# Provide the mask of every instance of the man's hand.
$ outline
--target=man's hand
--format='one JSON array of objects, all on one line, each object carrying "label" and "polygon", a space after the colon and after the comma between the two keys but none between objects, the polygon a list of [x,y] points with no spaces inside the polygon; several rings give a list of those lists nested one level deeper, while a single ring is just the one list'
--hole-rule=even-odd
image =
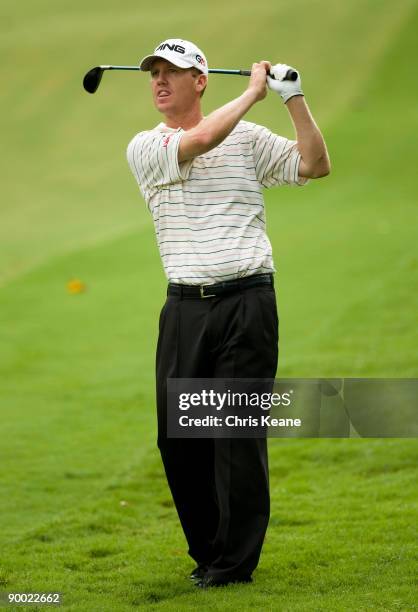
[{"label": "man's hand", "polygon": [[271,63],[267,61],[263,61],[259,63],[253,63],[251,73],[249,84],[247,90],[253,94],[255,98],[254,102],[261,101],[266,97],[267,93],[267,74],[271,67]]},{"label": "man's hand", "polygon": [[268,87],[280,95],[285,103],[292,97],[300,95],[304,95],[301,89],[301,82],[300,75],[297,70],[298,78],[294,81],[284,80],[288,70],[296,70],[293,68],[284,64],[276,64],[270,68],[270,72],[275,78],[267,76]]}]

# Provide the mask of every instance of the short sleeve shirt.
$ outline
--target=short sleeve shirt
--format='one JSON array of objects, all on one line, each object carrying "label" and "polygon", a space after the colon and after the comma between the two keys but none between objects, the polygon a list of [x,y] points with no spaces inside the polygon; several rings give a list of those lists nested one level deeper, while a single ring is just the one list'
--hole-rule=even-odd
[{"label": "short sleeve shirt", "polygon": [[262,189],[280,185],[304,185],[308,180],[298,176],[300,157],[296,142],[275,134],[266,128],[247,121],[241,121],[221,144],[204,154],[182,163],[178,163],[178,148],[183,132],[182,128],[172,129],[160,123],[155,129],[137,134],[128,145],[127,156],[130,167],[153,218],[159,250],[167,278],[171,282],[192,285],[209,284],[256,274],[275,272],[270,241],[267,236],[264,203]]}]

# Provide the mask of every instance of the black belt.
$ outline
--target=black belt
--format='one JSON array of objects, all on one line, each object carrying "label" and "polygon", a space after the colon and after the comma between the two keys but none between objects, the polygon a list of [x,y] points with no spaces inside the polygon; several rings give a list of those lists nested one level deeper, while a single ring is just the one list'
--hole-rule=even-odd
[{"label": "black belt", "polygon": [[172,295],[179,296],[183,298],[203,298],[216,297],[236,292],[253,287],[263,285],[268,285],[274,288],[273,274],[260,274],[246,277],[239,279],[235,279],[214,284],[200,285],[189,285],[170,283],[167,290],[167,295]]}]

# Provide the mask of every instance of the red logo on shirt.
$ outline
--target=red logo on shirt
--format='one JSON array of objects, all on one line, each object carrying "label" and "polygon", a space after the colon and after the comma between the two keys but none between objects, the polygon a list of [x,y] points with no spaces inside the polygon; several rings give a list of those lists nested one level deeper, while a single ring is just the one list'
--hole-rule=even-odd
[{"label": "red logo on shirt", "polygon": [[167,147],[172,136],[172,134],[169,135],[164,137],[163,140],[163,147]]}]

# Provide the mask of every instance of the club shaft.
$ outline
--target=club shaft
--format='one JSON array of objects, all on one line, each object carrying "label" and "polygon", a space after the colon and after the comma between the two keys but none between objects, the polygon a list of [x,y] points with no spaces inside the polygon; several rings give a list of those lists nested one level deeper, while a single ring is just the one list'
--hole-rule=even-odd
[{"label": "club shaft", "polygon": [[138,66],[126,66],[108,65],[103,65],[99,67],[104,70],[133,70],[140,71],[140,67]]},{"label": "club shaft", "polygon": [[[215,74],[229,74],[247,76],[251,76],[251,70],[227,69],[209,69],[208,72]],[[139,71],[141,70],[139,66],[127,66],[107,65],[103,65],[98,68],[105,70],[130,70]]]}]

